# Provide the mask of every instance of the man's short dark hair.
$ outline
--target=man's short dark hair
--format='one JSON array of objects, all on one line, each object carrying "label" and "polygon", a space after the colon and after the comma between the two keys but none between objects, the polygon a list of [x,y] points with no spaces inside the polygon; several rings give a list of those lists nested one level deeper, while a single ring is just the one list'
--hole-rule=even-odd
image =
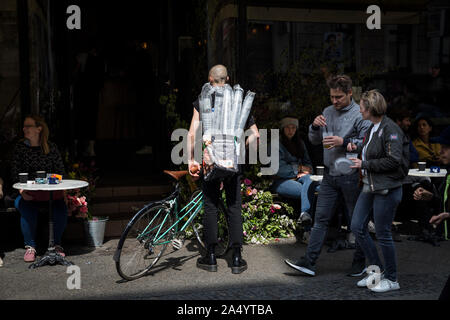
[{"label": "man's short dark hair", "polygon": [[389,115],[392,120],[401,122],[403,120],[406,118],[411,118],[411,113],[407,108],[402,106],[403,107],[393,107],[392,110]]},{"label": "man's short dark hair", "polygon": [[338,89],[347,94],[352,90],[352,81],[350,77],[346,75],[334,75],[336,76],[332,76],[327,80],[327,84],[330,89]]}]

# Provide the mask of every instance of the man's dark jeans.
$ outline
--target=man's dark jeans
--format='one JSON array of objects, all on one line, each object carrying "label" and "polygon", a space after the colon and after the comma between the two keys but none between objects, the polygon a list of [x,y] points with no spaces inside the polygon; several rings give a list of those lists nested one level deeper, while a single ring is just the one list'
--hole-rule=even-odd
[{"label": "man's dark jeans", "polygon": [[[307,259],[314,265],[319,256],[326,238],[330,221],[333,218],[339,197],[342,195],[346,205],[347,221],[351,222],[354,208],[360,192],[359,181],[359,173],[357,172],[350,175],[334,177],[325,172],[321,183],[317,201],[315,216],[315,222],[312,229],[306,253]],[[356,243],[356,250],[354,256],[354,261],[365,261],[364,253]]]},{"label": "man's dark jeans", "polygon": [[[393,281],[397,281],[397,268],[395,247],[392,236],[391,228],[394,218],[396,210],[402,198],[402,187],[389,190],[388,195],[383,195],[368,193],[361,193],[357,202],[355,209],[351,228],[353,233],[355,234],[356,240],[364,251],[371,265],[380,266],[380,270],[385,272],[385,278]],[[368,231],[369,215],[373,208],[373,214],[377,240],[381,248],[385,263],[384,269],[379,256],[376,247]]]},{"label": "man's dark jeans", "polygon": [[[223,180],[226,197],[228,223],[229,221],[230,242],[234,247],[243,245],[243,230],[241,209],[242,211],[241,202],[242,204],[240,185],[240,174],[236,174]],[[209,245],[217,244],[218,230],[217,222],[218,204],[222,200],[220,187],[221,181],[218,179],[210,181],[203,181],[202,185],[204,206],[204,235],[206,244]]]}]

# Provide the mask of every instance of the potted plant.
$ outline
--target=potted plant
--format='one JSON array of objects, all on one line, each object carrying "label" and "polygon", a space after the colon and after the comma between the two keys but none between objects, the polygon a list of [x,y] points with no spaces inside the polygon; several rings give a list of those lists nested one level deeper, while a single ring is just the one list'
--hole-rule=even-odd
[{"label": "potted plant", "polygon": [[79,189],[68,192],[67,196],[68,216],[72,216],[76,218],[83,219],[86,241],[88,246],[98,247],[102,246],[104,239],[104,234],[106,226],[106,222],[110,219],[107,217],[98,217],[92,215],[92,209],[88,208],[88,203],[90,203],[95,192],[96,183],[99,177],[96,173],[95,161],[90,161],[89,163],[79,162],[70,162],[68,152],[65,158],[67,172],[70,179],[75,179],[89,182],[89,186],[80,190]]},{"label": "potted plant", "polygon": [[71,195],[67,195],[68,216],[72,216],[76,218],[80,218],[84,220],[85,238],[88,246],[95,247],[99,247],[103,245],[105,228],[106,228],[106,222],[108,221],[108,217],[93,217],[89,210],[87,201],[85,196],[80,196],[79,191],[77,194]]}]

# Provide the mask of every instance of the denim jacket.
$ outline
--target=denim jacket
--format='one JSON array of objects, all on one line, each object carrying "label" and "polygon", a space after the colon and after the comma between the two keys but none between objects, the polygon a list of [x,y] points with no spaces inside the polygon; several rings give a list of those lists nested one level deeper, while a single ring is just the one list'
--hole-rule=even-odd
[{"label": "denim jacket", "polygon": [[291,154],[280,142],[279,155],[279,169],[277,175],[278,178],[289,179],[297,176],[299,164],[300,165],[308,166],[312,168],[312,163],[305,145],[303,141],[302,142],[304,150],[304,154],[302,159],[299,159]]}]

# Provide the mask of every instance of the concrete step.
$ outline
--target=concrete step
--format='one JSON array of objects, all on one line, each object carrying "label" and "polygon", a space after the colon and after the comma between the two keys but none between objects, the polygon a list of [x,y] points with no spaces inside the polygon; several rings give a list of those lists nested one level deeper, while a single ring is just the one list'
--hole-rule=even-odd
[{"label": "concrete step", "polygon": [[128,186],[106,187],[101,187],[96,190],[90,205],[93,215],[102,216],[109,216],[112,220],[116,215],[127,214],[134,214],[136,210],[141,208],[146,204],[152,201],[156,201],[162,199],[172,192],[173,188],[171,185],[159,185],[155,186]]},{"label": "concrete step", "polygon": [[168,193],[172,191],[173,187],[170,185],[156,185],[154,186],[119,186],[103,187],[99,187],[95,189],[95,194],[93,199],[110,198],[120,197],[135,196],[160,196]]}]

